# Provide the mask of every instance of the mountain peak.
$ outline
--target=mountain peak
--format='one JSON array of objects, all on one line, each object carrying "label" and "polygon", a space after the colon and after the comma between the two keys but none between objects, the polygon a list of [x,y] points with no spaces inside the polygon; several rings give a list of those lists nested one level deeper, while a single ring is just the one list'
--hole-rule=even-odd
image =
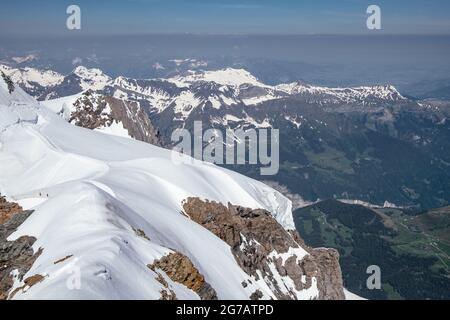
[{"label": "mountain peak", "polygon": [[0,64],[0,70],[10,77],[16,84],[20,85],[28,90],[32,91],[31,89],[37,85],[44,87],[48,87],[53,86],[60,84],[63,80],[64,76],[54,71],[50,70],[43,70],[30,67],[20,68],[15,68],[8,66]]},{"label": "mountain peak", "polygon": [[406,99],[406,98],[402,96],[395,86],[391,85],[376,85],[372,86],[367,86],[357,87],[353,89],[357,91],[368,96],[373,96],[371,97],[378,98],[388,100],[402,100]]},{"label": "mountain peak", "polygon": [[96,68],[87,68],[83,66],[78,66],[73,70],[73,74],[79,77],[82,81],[80,85],[84,90],[90,89],[95,90],[101,90],[105,88],[109,84],[112,82],[112,79],[101,70]]},{"label": "mountain peak", "polygon": [[185,83],[190,83],[198,81],[214,82],[221,85],[233,86],[238,87],[242,85],[247,84],[263,87],[267,86],[261,82],[254,76],[248,71],[244,69],[227,68],[211,71],[188,71],[188,76],[180,76],[175,78],[177,81]]},{"label": "mountain peak", "polygon": [[106,76],[104,72],[101,70],[97,68],[88,68],[84,66],[77,66],[73,71],[73,73],[81,77],[86,78],[91,78],[97,76]]}]

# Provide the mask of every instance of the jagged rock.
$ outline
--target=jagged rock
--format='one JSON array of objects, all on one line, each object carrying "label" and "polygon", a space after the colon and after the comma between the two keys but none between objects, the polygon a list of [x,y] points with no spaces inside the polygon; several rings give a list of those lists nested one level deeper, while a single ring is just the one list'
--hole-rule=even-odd
[{"label": "jagged rock", "polygon": [[14,83],[10,77],[6,75],[3,71],[1,71],[1,75],[3,79],[7,85],[9,94],[10,94],[15,91],[15,87]]},{"label": "jagged rock", "polygon": [[73,257],[73,255],[69,255],[65,257],[58,260],[54,262],[55,265],[63,262]]},{"label": "jagged rock", "polygon": [[107,104],[103,96],[96,95],[90,90],[88,90],[79,98],[74,102],[75,111],[72,112],[69,122],[81,127],[89,129],[96,129],[102,127],[109,127],[112,123],[113,119],[108,109],[107,108]]},{"label": "jagged rock", "polygon": [[145,233],[143,230],[132,227],[133,229],[133,230],[137,236],[145,239],[150,241],[150,239]]},{"label": "jagged rock", "polygon": [[[7,239],[29,216],[33,212],[29,211],[24,211],[16,204],[6,202],[5,198],[0,198],[0,214],[3,218],[0,227],[0,300],[8,299],[10,291],[14,283],[12,273],[15,269],[19,281],[22,281],[25,275],[42,252],[41,248],[35,254],[32,247],[37,238],[27,236],[23,236],[14,241],[8,241]],[[30,286],[36,284],[36,277],[32,278],[27,278],[28,283],[24,284]]]},{"label": "jagged rock", "polygon": [[[278,299],[296,299],[295,290],[301,291],[311,287],[313,278],[317,279],[317,288],[319,292],[318,299],[344,299],[342,280],[338,253],[332,249],[311,249],[306,246],[298,233],[294,231],[286,231],[272,216],[268,211],[261,209],[251,209],[228,204],[228,207],[216,202],[204,201],[198,198],[188,198],[183,204],[184,214],[209,230],[229,245],[237,262],[246,273],[259,281],[261,275]],[[301,257],[296,254],[289,254],[284,263],[280,255],[288,253],[290,249],[300,249],[302,247],[306,252],[306,256]],[[289,277],[294,284],[293,288],[289,282],[279,281],[280,277]],[[253,292],[252,297],[260,297]],[[278,275],[274,274],[274,267],[278,273]]]},{"label": "jagged rock", "polygon": [[43,281],[44,281],[45,277],[39,274],[37,274],[27,278],[22,282],[24,282],[23,286],[17,288],[9,295],[9,299],[12,299],[16,294],[22,290],[27,290],[25,289],[30,288],[39,283]]},{"label": "jagged rock", "polygon": [[169,290],[169,285],[162,275],[160,274],[159,273],[156,279],[159,283],[163,285],[164,289],[160,291],[161,296],[159,300],[177,300],[177,297],[174,291],[170,289]]},{"label": "jagged rock", "polygon": [[177,297],[174,291],[172,290],[161,290],[161,296],[159,300],[165,300],[169,301],[173,300],[177,300]]},{"label": "jagged rock", "polygon": [[107,96],[105,98],[106,103],[110,106],[112,117],[116,120],[121,121],[124,127],[129,133],[130,136],[137,140],[156,145],[161,145],[159,133],[155,128],[147,114],[143,111],[138,102],[117,99],[113,97]]},{"label": "jagged rock", "polygon": [[75,101],[73,105],[76,109],[70,114],[69,122],[81,127],[87,128],[92,130],[110,127],[114,122],[122,124],[124,129],[128,131],[128,135],[134,139],[156,145],[160,145],[159,132],[153,126],[147,114],[141,108],[138,102],[117,99],[113,97],[101,95],[88,90],[79,98]]},{"label": "jagged rock", "polygon": [[259,299],[263,298],[263,294],[262,293],[259,289],[257,290],[251,294],[250,299],[253,300],[261,300]]},{"label": "jagged rock", "polygon": [[318,279],[318,285],[321,289],[319,299],[344,299],[343,293],[341,289],[343,286],[342,274],[339,262],[339,254],[337,250],[333,249],[320,248],[318,249],[314,249],[309,253],[317,267]]},{"label": "jagged rock", "polygon": [[[163,257],[152,264],[148,265],[150,269],[156,272],[160,270],[166,273],[169,278],[173,281],[184,285],[198,294],[202,300],[217,300],[217,295],[215,291],[205,280],[203,275],[195,267],[188,257],[185,256],[180,253],[176,252]],[[168,287],[166,282],[165,287]]]},{"label": "jagged rock", "polygon": [[15,214],[23,211],[23,210],[18,204],[14,203],[7,202],[5,198],[0,196],[0,224],[2,224],[6,221],[11,218],[11,216]]}]

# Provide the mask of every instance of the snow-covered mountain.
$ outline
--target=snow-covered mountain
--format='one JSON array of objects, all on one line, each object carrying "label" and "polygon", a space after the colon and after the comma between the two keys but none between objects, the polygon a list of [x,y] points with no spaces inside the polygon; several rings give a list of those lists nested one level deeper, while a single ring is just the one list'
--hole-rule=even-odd
[{"label": "snow-covered mountain", "polygon": [[79,84],[83,90],[93,90],[95,91],[104,89],[107,85],[111,84],[112,80],[110,77],[105,74],[99,69],[94,68],[90,69],[82,66],[79,66],[74,69],[73,74],[79,78]]},{"label": "snow-covered mountain", "polygon": [[294,230],[290,201],[278,192],[261,183],[238,174],[146,143],[74,126],[52,110],[37,102],[18,87],[10,94],[6,83],[0,78],[0,193],[5,197],[0,200],[0,234],[2,266],[0,270],[0,297],[12,299],[154,299],[345,299],[336,250],[307,248]]},{"label": "snow-covered mountain", "polygon": [[192,71],[167,79],[142,81],[120,77],[114,83],[114,89],[119,97],[123,99],[142,99],[148,101],[150,110],[156,113],[160,113],[168,109],[173,111],[179,120],[184,120],[196,109],[203,109],[208,106],[218,109],[222,107],[235,105],[246,106],[254,106],[267,101],[291,98],[302,99],[311,103],[338,105],[344,104],[349,105],[380,105],[380,103],[395,103],[406,99],[392,86],[380,86],[345,88],[331,88],[315,86],[300,82],[272,86],[264,84],[246,70],[227,68],[222,70],[210,71]]},{"label": "snow-covered mountain", "polygon": [[[311,85],[302,82],[298,82],[273,86],[264,84],[246,70],[229,68],[212,71],[205,71],[201,70],[189,71],[167,79],[138,80],[121,77],[113,79],[100,70],[78,66],[70,74],[63,76],[51,71],[41,71],[29,68],[22,70],[0,65],[5,74],[12,76],[14,81],[39,100],[45,100],[69,96],[86,90],[101,91],[125,99],[142,99],[148,101],[152,111],[159,112],[172,107],[183,119],[194,109],[208,105],[215,107],[243,104],[248,106],[255,105],[267,101],[291,97],[303,98],[311,102],[338,104],[358,104],[367,105],[400,101],[405,99],[394,87],[389,85],[348,88],[330,88]],[[34,82],[38,83],[40,90],[35,89],[29,90]]]},{"label": "snow-covered mountain", "polygon": [[[445,166],[450,156],[440,150],[447,150],[445,139],[448,114],[447,107],[426,101],[414,101],[403,96],[393,86],[385,85],[344,88],[328,88],[301,82],[273,85],[264,84],[246,70],[230,68],[206,71],[196,68],[192,71],[184,71],[165,79],[132,79],[124,77],[111,78],[99,70],[77,67],[74,71],[64,77],[61,83],[49,86],[35,96],[50,108],[75,124],[92,128],[93,121],[95,129],[169,147],[173,145],[171,135],[176,128],[192,129],[194,121],[202,121],[204,129],[273,128],[280,129],[283,140],[281,155],[300,175],[295,179],[291,179],[291,172],[282,172],[274,178],[278,184],[289,187],[290,191],[311,202],[324,198],[353,199],[382,206],[386,201],[402,206],[427,205],[440,206],[449,203],[450,195],[446,190],[434,190],[440,183],[422,184],[408,171],[403,171],[390,161],[387,146],[396,145],[395,150],[406,143],[408,150],[402,153],[403,161],[414,161],[410,167],[421,177],[427,163],[433,167],[423,179],[433,182],[438,176],[448,176]],[[89,89],[98,101],[114,101],[113,105],[119,106],[119,112],[113,112],[114,121],[105,121],[110,127],[104,126],[102,117],[103,107],[93,109],[93,116],[99,110],[100,116],[90,120],[76,121],[82,113],[71,114],[77,110],[91,109],[91,103],[80,107],[87,99],[81,98]],[[377,172],[373,176],[383,176],[389,181],[386,188],[376,188],[367,170],[362,168],[365,161],[372,162],[370,167]],[[419,158],[411,156],[423,151],[426,156]],[[330,179],[334,182],[326,186],[321,183]],[[310,182],[312,178],[320,186],[313,186]],[[342,163],[336,166],[335,159],[341,159]],[[380,135],[381,140],[373,138],[373,134]]]},{"label": "snow-covered mountain", "polygon": [[138,102],[117,99],[113,97],[101,95],[89,89],[76,95],[40,102],[45,106],[72,124],[82,127],[107,133],[114,135],[130,138],[156,145],[160,144],[158,132],[153,126],[147,114],[143,111]]},{"label": "snow-covered mountain", "polygon": [[49,87],[59,86],[64,80],[64,76],[56,72],[49,70],[40,70],[33,68],[29,67],[23,68],[14,68],[4,65],[0,65],[0,71],[3,72],[11,78],[16,84],[20,86],[30,94],[36,98],[40,97],[43,92]]},{"label": "snow-covered mountain", "polygon": [[95,68],[89,69],[82,66],[78,66],[69,75],[62,75],[57,72],[49,70],[39,70],[31,67],[21,68],[15,68],[0,64],[0,71],[3,71],[6,75],[10,76],[12,80],[28,93],[39,100],[46,100],[64,97],[79,93],[86,90],[102,90],[108,85],[112,83],[112,79],[100,70]]},{"label": "snow-covered mountain", "polygon": [[[73,105],[83,92],[90,91],[97,95],[122,101],[124,105],[135,104],[141,116],[149,115],[150,119],[144,119],[138,122],[151,123],[167,133],[177,127],[185,127],[187,123],[199,118],[200,114],[212,127],[218,124],[225,126],[258,127],[272,127],[270,117],[262,118],[248,113],[255,113],[255,108],[265,103],[278,103],[282,106],[286,100],[309,104],[316,104],[330,112],[359,112],[375,115],[376,121],[387,122],[391,121],[393,115],[384,107],[394,105],[401,105],[409,102],[392,85],[346,88],[330,88],[311,85],[303,82],[298,82],[273,86],[264,84],[246,70],[229,68],[211,71],[196,70],[184,72],[170,78],[142,80],[126,78],[121,76],[113,79],[98,69],[90,69],[80,66],[64,77],[48,71],[33,70],[32,74],[38,74],[43,80],[39,82],[39,87],[30,87],[30,77],[27,72],[3,66],[5,73],[14,77],[20,86],[39,100],[44,100],[46,104],[59,112],[65,107],[66,117],[70,118],[71,112],[76,109]],[[298,128],[301,122],[297,114],[290,113],[283,116]],[[129,134],[142,140],[142,134]],[[126,133],[119,124],[117,132]],[[115,119],[119,122],[130,122],[129,120]],[[209,119],[205,119],[204,114],[208,115]],[[128,131],[135,131],[129,126]]]}]

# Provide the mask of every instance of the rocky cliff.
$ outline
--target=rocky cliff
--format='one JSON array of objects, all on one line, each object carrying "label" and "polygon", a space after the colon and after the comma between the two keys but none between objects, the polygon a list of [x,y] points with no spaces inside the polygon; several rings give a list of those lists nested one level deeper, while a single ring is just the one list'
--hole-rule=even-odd
[{"label": "rocky cliff", "polygon": [[[34,237],[23,236],[13,241],[6,240],[28,217],[32,213],[29,211],[23,211],[18,204],[8,202],[2,197],[0,197],[0,300],[4,300],[13,297],[18,290],[23,290],[33,285],[42,280],[40,275],[35,275],[23,280],[24,276],[28,271],[39,256],[43,250],[34,252],[32,246],[36,240]],[[19,282],[23,281],[25,285],[11,292],[16,278]]]},{"label": "rocky cliff", "polygon": [[[256,281],[263,280],[272,289],[277,299],[300,299],[303,292],[310,290],[318,290],[317,298],[329,300],[336,299],[344,299],[343,285],[338,252],[333,249],[314,249],[306,246],[297,231],[286,231],[272,216],[268,211],[261,209],[250,209],[230,204],[226,206],[217,202],[205,201],[198,198],[189,198],[183,204],[184,214],[210,231],[229,245],[234,256],[240,267]],[[251,298],[257,299],[261,297],[261,292],[254,292]],[[243,282],[244,287],[250,284]]]},{"label": "rocky cliff", "polygon": [[159,272],[163,272],[173,281],[183,285],[197,293],[202,300],[217,300],[217,295],[214,289],[205,281],[204,277],[193,264],[189,258],[180,253],[176,252],[177,253],[171,253],[147,266],[153,271],[159,274],[159,280],[166,289],[161,294],[161,300],[174,300],[177,298],[175,294],[172,290],[167,291],[168,287],[167,283]]},{"label": "rocky cliff", "polygon": [[159,133],[153,126],[148,116],[140,107],[138,102],[120,100],[113,97],[101,95],[89,90],[81,95],[73,104],[74,110],[70,114],[69,122],[81,127],[92,129],[106,129],[118,124],[122,126],[122,130],[130,137],[134,139],[156,145],[160,145],[159,137]]}]

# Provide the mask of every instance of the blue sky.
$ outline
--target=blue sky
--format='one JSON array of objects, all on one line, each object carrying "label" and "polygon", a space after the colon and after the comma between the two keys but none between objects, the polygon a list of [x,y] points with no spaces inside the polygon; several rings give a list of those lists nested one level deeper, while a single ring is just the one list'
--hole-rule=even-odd
[{"label": "blue sky", "polygon": [[300,0],[125,0],[15,0],[2,2],[0,9],[0,34],[63,34],[69,32],[65,29],[66,9],[69,4],[78,4],[82,11],[82,34],[170,33],[233,34],[354,34],[367,33],[366,24],[366,7],[371,4],[378,4],[382,10],[382,31],[377,31],[386,34],[450,34],[450,1],[446,0]]}]

